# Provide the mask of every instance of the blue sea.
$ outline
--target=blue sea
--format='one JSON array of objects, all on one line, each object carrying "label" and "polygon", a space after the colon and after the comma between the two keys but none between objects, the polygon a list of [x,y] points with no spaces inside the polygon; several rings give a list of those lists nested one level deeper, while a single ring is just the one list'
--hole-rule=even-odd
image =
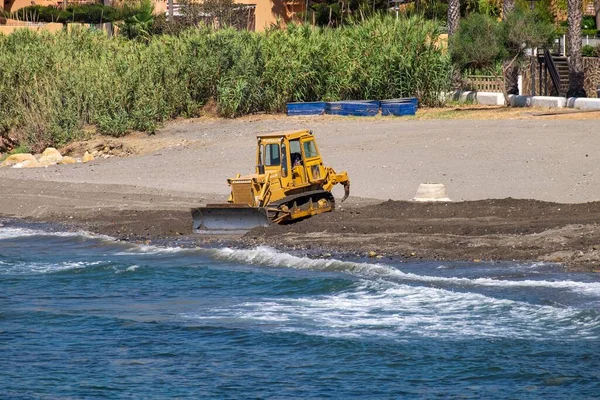
[{"label": "blue sea", "polygon": [[517,263],[402,262],[383,259],[314,259],[302,254],[288,254],[266,247],[250,249],[169,247],[128,243],[83,232],[61,232],[44,225],[6,221],[0,228],[0,399],[161,399],[165,398],[264,399],[401,399],[405,398],[518,399],[591,399],[600,397],[600,273],[568,273],[560,265]]}]

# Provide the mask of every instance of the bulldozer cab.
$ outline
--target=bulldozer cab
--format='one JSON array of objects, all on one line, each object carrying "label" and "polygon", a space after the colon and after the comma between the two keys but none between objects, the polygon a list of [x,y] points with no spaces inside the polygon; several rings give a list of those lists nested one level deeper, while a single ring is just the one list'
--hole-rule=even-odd
[{"label": "bulldozer cab", "polygon": [[257,137],[258,142],[257,157],[257,174],[261,175],[267,173],[280,178],[282,187],[297,186],[309,184],[322,178],[324,173],[322,160],[315,141],[311,131],[295,131],[297,132],[261,135]]}]

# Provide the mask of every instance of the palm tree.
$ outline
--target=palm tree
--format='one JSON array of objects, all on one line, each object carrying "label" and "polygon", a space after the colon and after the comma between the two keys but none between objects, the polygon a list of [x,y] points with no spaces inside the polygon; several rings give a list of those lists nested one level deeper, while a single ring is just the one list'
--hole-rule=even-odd
[{"label": "palm tree", "polygon": [[600,0],[594,0],[594,5],[595,17],[597,29],[600,29]]},{"label": "palm tree", "polygon": [[[504,81],[506,90],[506,94],[512,94],[519,95],[518,82],[518,76],[519,70],[517,65],[510,61],[505,61],[503,64],[504,77]],[[507,17],[514,9],[515,5],[515,0],[503,0],[502,18],[505,22]]]},{"label": "palm tree", "polygon": [[460,17],[460,0],[449,0],[448,5],[447,23],[448,27],[448,36],[451,36],[457,31]]},{"label": "palm tree", "polygon": [[569,64],[569,88],[567,93],[567,97],[586,97],[586,93],[584,87],[584,76],[582,50],[581,29],[583,9],[582,0],[567,0],[568,16],[568,42]]},{"label": "palm tree", "polygon": [[505,20],[506,20],[507,13],[508,15],[514,9],[515,5],[515,0],[503,0],[502,15],[502,19]]}]

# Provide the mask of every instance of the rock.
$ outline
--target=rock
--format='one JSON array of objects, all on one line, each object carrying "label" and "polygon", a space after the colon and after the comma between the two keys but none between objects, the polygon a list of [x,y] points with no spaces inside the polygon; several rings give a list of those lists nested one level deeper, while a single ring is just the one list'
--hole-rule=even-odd
[{"label": "rock", "polygon": [[62,156],[59,151],[54,148],[50,147],[45,150],[44,151],[39,159],[39,162],[43,164],[55,164],[61,161],[63,157]]},{"label": "rock", "polygon": [[77,162],[74,158],[67,156],[65,156],[57,163],[61,165],[68,164],[70,164],[77,163]]},{"label": "rock", "polygon": [[86,151],[83,156],[82,158],[82,162],[86,163],[94,160],[94,156],[87,151]]},{"label": "rock", "polygon": [[15,154],[8,157],[1,165],[4,166],[12,166],[23,162],[27,160],[32,161],[37,161],[33,155],[29,153],[23,153],[19,154]]},{"label": "rock", "polygon": [[40,163],[34,158],[32,159],[28,159],[21,162],[13,165],[12,168],[34,168],[43,167],[44,165]]},{"label": "rock", "polygon": [[372,258],[377,256],[377,253],[374,251],[369,251],[368,256]]}]

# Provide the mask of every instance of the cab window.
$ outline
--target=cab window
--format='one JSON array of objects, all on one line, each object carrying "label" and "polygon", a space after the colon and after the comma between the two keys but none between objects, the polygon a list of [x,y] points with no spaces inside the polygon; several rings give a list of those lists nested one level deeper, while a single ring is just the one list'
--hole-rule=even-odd
[{"label": "cab window", "polygon": [[307,158],[316,157],[318,156],[316,148],[313,140],[311,140],[303,143],[305,157]]},{"label": "cab window", "polygon": [[302,164],[302,158],[301,147],[299,139],[295,140],[291,140],[289,143],[290,157],[292,168]]},{"label": "cab window", "polygon": [[280,165],[280,149],[278,144],[268,144],[265,146],[264,159],[264,166],[276,166]]},{"label": "cab window", "polygon": [[288,173],[288,165],[287,158],[286,147],[285,143],[281,143],[281,155],[282,163],[281,161],[282,169],[282,177],[287,177]]}]

